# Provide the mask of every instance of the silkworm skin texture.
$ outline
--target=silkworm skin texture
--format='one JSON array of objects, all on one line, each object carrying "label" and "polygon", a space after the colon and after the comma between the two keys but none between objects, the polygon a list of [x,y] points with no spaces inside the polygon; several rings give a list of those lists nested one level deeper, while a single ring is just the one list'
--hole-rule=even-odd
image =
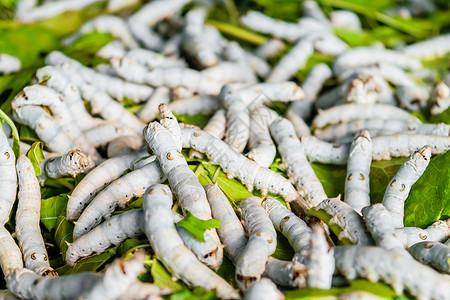
[{"label": "silkworm skin texture", "polygon": [[262,278],[261,280],[251,285],[245,294],[244,299],[247,300],[281,300],[285,299],[284,295],[279,291],[275,283],[273,283],[270,279]]},{"label": "silkworm skin texture", "polygon": [[335,262],[333,254],[333,249],[329,249],[329,247],[324,234],[324,230],[317,224],[313,226],[309,242],[309,248],[307,252],[306,267],[306,282],[308,287],[325,289],[329,289],[331,286]]},{"label": "silkworm skin texture", "polygon": [[15,155],[11,148],[7,138],[3,130],[2,131],[0,127],[0,190],[2,191],[0,194],[0,225],[4,225],[8,221],[11,210],[16,198],[17,180],[15,161]]},{"label": "silkworm skin texture", "polygon": [[39,179],[41,182],[47,178],[58,178],[69,175],[74,177],[78,174],[83,173],[90,169],[94,164],[87,156],[78,149],[70,151],[62,156],[54,157],[44,160],[41,164],[43,172]]},{"label": "silkworm skin texture", "polygon": [[431,266],[436,269],[440,271],[445,273],[450,274],[450,247],[446,245],[439,242],[420,242],[408,248],[408,250],[413,257],[418,261],[427,265]]},{"label": "silkworm skin texture", "polygon": [[23,268],[22,254],[20,250],[15,241],[7,229],[4,228],[4,226],[0,226],[0,265],[2,269],[3,273],[5,277],[12,271],[16,269],[20,269]]}]

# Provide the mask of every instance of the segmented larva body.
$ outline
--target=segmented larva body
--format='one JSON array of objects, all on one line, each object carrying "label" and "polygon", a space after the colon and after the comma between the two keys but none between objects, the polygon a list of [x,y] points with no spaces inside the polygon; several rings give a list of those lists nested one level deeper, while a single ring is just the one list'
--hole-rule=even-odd
[{"label": "segmented larva body", "polygon": [[186,67],[186,63],[182,60],[176,59],[172,57],[166,57],[156,52],[147,49],[139,48],[134,48],[127,52],[123,57],[126,57],[134,61],[139,64],[143,65],[149,68],[166,67]]},{"label": "segmented larva body", "polygon": [[408,250],[415,259],[420,262],[430,266],[440,271],[445,273],[450,274],[450,247],[446,245],[439,242],[420,242],[408,248]]},{"label": "segmented larva body", "polygon": [[312,42],[315,50],[324,54],[332,56],[336,56],[346,51],[349,47],[347,44],[332,33],[328,31],[318,31],[314,32],[306,37],[305,40]]},{"label": "segmented larva body", "polygon": [[302,145],[297,136],[291,123],[286,119],[280,117],[270,124],[270,130],[274,139],[278,145],[278,150],[282,158],[283,163],[286,167],[287,173],[295,182],[298,191],[313,205],[317,205],[323,200],[327,198],[326,194],[324,191],[323,187],[307,159]]},{"label": "segmented larva body", "polygon": [[53,152],[60,154],[64,154],[72,149],[77,148],[74,144],[72,140],[62,129],[49,113],[46,112],[42,107],[36,106],[24,106],[14,110],[13,113],[14,120],[21,124],[31,127],[36,133],[41,141],[45,143],[46,148]]},{"label": "segmented larva body", "polygon": [[265,266],[269,256],[275,252],[277,242],[276,237],[276,232],[266,212],[261,206],[262,199],[257,197],[252,196],[243,200],[240,204],[242,222],[246,230],[248,238],[248,242],[239,255],[236,264],[236,278],[238,286],[241,290],[245,290],[253,283],[260,280],[261,276],[265,270]]},{"label": "segmented larva body", "polygon": [[[300,138],[304,136],[311,136],[311,132],[308,124],[298,115],[290,108],[286,111],[285,118],[287,119],[291,122],[298,137]],[[304,101],[299,101],[302,102]]]},{"label": "segmented larva body", "polygon": [[411,111],[419,111],[427,106],[430,96],[430,92],[428,86],[421,86],[416,84],[412,86],[398,86],[396,90],[396,94],[399,101],[400,102],[400,106]]},{"label": "segmented larva body", "polygon": [[397,249],[404,249],[404,243],[397,238],[393,221],[391,215],[387,209],[380,203],[379,203],[363,208],[362,212],[365,223],[368,230],[372,236],[376,244],[377,245],[387,250]]},{"label": "segmented larva body", "polygon": [[345,184],[344,201],[348,204],[360,215],[363,207],[370,205],[370,198],[369,191],[370,193],[369,178],[370,168],[372,160],[372,148],[370,135],[367,130],[362,130],[357,138],[352,143],[348,159],[346,180]]},{"label": "segmented larva body", "polygon": [[285,45],[280,39],[276,38],[269,38],[255,50],[255,54],[264,60],[266,60],[275,56],[281,52],[285,47]]},{"label": "segmented larva body", "polygon": [[40,275],[56,275],[56,272],[50,266],[48,256],[40,230],[40,209],[41,203],[40,188],[38,180],[31,162],[26,156],[20,156],[16,164],[19,185],[18,200],[18,206],[16,214],[16,233],[18,242],[24,256],[25,267],[35,272]]},{"label": "segmented larva body", "polygon": [[278,290],[276,284],[267,278],[262,278],[260,281],[256,282],[250,286],[245,294],[244,299],[247,300],[284,300],[285,298],[282,292]]},{"label": "segmented larva body", "polygon": [[373,240],[366,232],[365,226],[361,216],[356,213],[355,210],[346,203],[340,200],[340,198],[329,198],[322,201],[322,202],[312,209],[317,212],[322,211],[329,215],[330,219],[326,223],[344,244],[373,245]]},{"label": "segmented larva body", "polygon": [[148,99],[153,92],[153,88],[143,85],[127,82],[119,78],[101,74],[90,68],[89,68],[57,51],[54,51],[46,56],[46,63],[49,64],[58,66],[63,72],[67,76],[77,84],[84,83],[95,85],[96,88],[107,93],[112,97],[120,101],[122,101],[125,97],[135,102],[139,102]]},{"label": "segmented larva body", "polygon": [[432,58],[441,57],[447,54],[450,50],[450,34],[446,34],[444,35],[440,35],[436,37],[432,38],[406,46],[400,50],[407,55],[417,58]]},{"label": "segmented larva body", "polygon": [[393,119],[406,121],[409,122],[414,122],[416,119],[407,112],[397,107],[385,104],[360,104],[352,103],[334,107],[321,112],[312,120],[312,125],[317,128],[321,128],[328,124],[332,125],[344,122],[360,119],[366,119],[377,118],[385,120],[389,120]]},{"label": "segmented larva body", "polygon": [[230,85],[225,85],[222,89],[219,96],[226,110],[226,118],[227,120],[225,136],[225,142],[235,149],[239,152],[242,153],[246,146],[249,138],[250,124],[250,120],[249,111],[245,107],[243,102],[236,88]]},{"label": "segmented larva body", "polygon": [[230,177],[236,177],[251,191],[255,188],[259,189],[263,195],[266,195],[268,192],[282,196],[286,201],[291,201],[297,198],[298,194],[292,184],[282,176],[269,169],[261,167],[256,163],[248,159],[239,153],[224,142],[214,137],[203,131],[196,129],[187,128],[182,130],[182,139],[183,147],[194,149],[205,154],[213,162],[220,165],[224,171]]},{"label": "segmented larva body", "polygon": [[266,80],[269,82],[278,82],[287,80],[293,76],[298,70],[304,67],[309,57],[313,54],[314,50],[312,43],[309,41],[301,40],[285,55],[281,58],[279,62],[273,68],[271,73]]},{"label": "segmented larva body", "polygon": [[121,176],[122,173],[131,166],[133,162],[147,155],[148,155],[147,151],[141,150],[109,159],[105,161],[87,174],[78,184],[73,191],[71,196],[69,198],[67,205],[67,220],[76,220],[80,215],[85,205],[90,202],[97,192],[114,180]]},{"label": "segmented larva body", "polygon": [[346,102],[362,104],[371,104],[379,102],[388,104],[392,105],[396,105],[396,101],[389,86],[385,80],[377,75],[356,74],[348,78],[342,85],[343,98]]},{"label": "segmented larva body", "polygon": [[153,94],[147,101],[144,106],[136,115],[144,122],[150,122],[154,120],[158,115],[158,108],[159,104],[163,103],[168,104],[170,101],[170,92],[169,88],[165,87],[158,87]]},{"label": "segmented larva body", "polygon": [[17,58],[14,56],[6,54],[0,54],[0,73],[7,74],[9,74],[17,72],[21,69],[21,61]]},{"label": "segmented larva body", "polygon": [[434,223],[425,229],[414,227],[410,227],[396,228],[395,231],[397,238],[401,240],[405,246],[406,249],[417,243],[425,241],[432,241],[443,242],[447,240],[450,236],[450,229],[449,225],[450,223],[447,219],[447,221],[438,221]]},{"label": "segmented larva body", "polygon": [[234,41],[228,41],[226,45],[223,50],[223,54],[224,58],[230,61],[236,63],[240,67],[241,71],[240,72],[244,75],[241,75],[244,82],[249,82],[254,83],[258,82],[248,60],[248,56],[246,52],[240,45],[240,44]]},{"label": "segmented larva body", "polygon": [[142,143],[142,138],[136,134],[136,131],[129,127],[124,127],[123,124],[118,123],[109,121],[111,122],[105,122],[102,124],[91,128],[83,132],[91,144],[96,147],[104,146],[118,138],[131,136],[141,143]]},{"label": "segmented larva body", "polygon": [[429,267],[425,266],[409,257],[405,255],[399,255],[394,251],[388,251],[379,247],[347,246],[339,246],[334,248],[334,252],[336,264],[336,269],[349,280],[353,280],[359,277],[366,278],[372,282],[376,282],[380,279],[392,286],[397,295],[401,295],[404,289],[408,290],[412,295],[421,299],[449,299],[448,288],[450,284],[450,280],[447,276],[440,274]]},{"label": "segmented larva body", "polygon": [[153,185],[148,189],[144,195],[145,231],[153,250],[158,258],[173,275],[181,279],[190,286],[201,286],[207,290],[216,289],[219,297],[230,299],[236,299],[240,297],[236,292],[226,281],[216,274],[210,269],[198,261],[194,254],[184,246],[183,242],[176,231],[173,221],[171,208],[172,204],[172,194],[168,186],[160,185]]},{"label": "segmented larva body", "polygon": [[2,191],[0,194],[0,225],[4,225],[9,219],[10,213],[13,205],[16,198],[17,180],[15,161],[15,155],[13,151],[3,130],[0,127],[0,190]]},{"label": "segmented larva body", "polygon": [[330,20],[331,25],[334,27],[345,29],[353,31],[360,31],[362,26],[360,21],[358,15],[351,11],[347,10],[336,10],[338,11],[334,11],[329,14]]},{"label": "segmented larva body", "polygon": [[90,20],[84,23],[78,31],[63,40],[63,45],[70,45],[80,37],[91,32],[108,33],[112,35],[114,39],[120,40],[126,47],[130,48],[134,48],[138,47],[138,45],[130,31],[128,27],[126,22],[121,18],[117,16],[109,15],[101,15]]},{"label": "segmented larva body", "polygon": [[126,54],[131,52],[132,50],[128,51],[124,48],[126,47],[119,41],[115,40],[111,42],[102,47],[96,54],[96,56],[106,59],[112,59],[116,58],[119,59],[125,57]]},{"label": "segmented larva body", "polygon": [[[135,15],[130,16],[128,20],[128,25],[135,39],[139,41],[145,48],[157,51],[163,50],[165,46],[164,39],[151,28],[147,26],[143,20],[138,20],[143,18],[140,18]],[[179,46],[179,43],[176,45]]]},{"label": "segmented larva body", "polygon": [[311,236],[311,230],[306,223],[285,207],[277,200],[267,196],[262,202],[263,207],[266,211],[275,229],[279,231],[287,238],[295,253],[294,260],[304,263],[305,259],[304,252],[309,249],[309,243]]},{"label": "segmented larva body", "polygon": [[301,288],[306,287],[306,266],[298,261],[287,261],[276,259],[271,256],[269,256],[265,269],[263,276],[271,279],[275,283],[282,286],[288,287]]},{"label": "segmented larva body", "polygon": [[403,227],[404,207],[404,203],[408,196],[412,186],[421,176],[429,164],[432,150],[430,146],[424,146],[407,158],[390,182],[384,195],[382,203],[390,213],[392,217],[393,223],[396,228]]},{"label": "segmented larva body", "polygon": [[94,166],[94,163],[83,153],[79,149],[75,149],[70,151],[62,156],[54,156],[46,159],[40,163],[42,171],[42,173],[39,177],[39,179],[42,183],[47,178],[58,178],[69,175],[75,177],[77,174],[84,173]]},{"label": "segmented larva body", "polygon": [[285,102],[302,100],[305,95],[302,89],[298,85],[293,82],[289,81],[285,81],[281,82],[267,82],[255,84],[248,87],[245,87],[239,90],[239,94],[244,102],[245,107],[249,107],[250,109],[253,107],[257,107],[262,104],[267,104],[273,101],[281,101]]},{"label": "segmented larva body", "polygon": [[437,83],[433,90],[432,97],[433,106],[431,108],[431,114],[436,115],[441,113],[448,109],[449,106],[450,108],[450,89],[448,85],[448,84],[443,81]]},{"label": "segmented larva body", "polygon": [[269,129],[269,125],[278,117],[278,114],[272,110],[263,105],[254,109],[250,113],[249,143],[247,147],[251,150],[245,155],[250,159],[254,161],[260,166],[268,168],[272,163],[276,154],[276,148],[272,140]]},{"label": "segmented larva body", "polygon": [[308,287],[326,289],[330,289],[335,266],[335,262],[333,254],[333,249],[329,249],[329,247],[324,234],[324,230],[318,225],[313,225],[312,232],[310,235],[309,248],[307,252],[305,264],[306,266],[306,282]]},{"label": "segmented larva body", "polygon": [[19,248],[11,235],[8,230],[5,229],[3,225],[0,228],[0,265],[2,269],[3,273],[5,277],[12,271],[16,269],[20,269],[23,268],[22,254]]},{"label": "segmented larva body", "polygon": [[345,70],[343,73],[337,74],[339,82],[343,82],[347,79],[353,76],[357,76],[358,74],[371,75],[375,75],[381,77],[386,80],[397,86],[415,86],[417,85],[414,80],[411,79],[404,69],[398,66],[392,64],[386,63],[380,63],[375,65],[349,69]]},{"label": "segmented larva body", "polygon": [[305,151],[306,155],[311,162],[317,162],[327,164],[346,165],[348,156],[350,149],[350,144],[333,144],[320,140],[313,136],[302,136],[301,141]]},{"label": "segmented larva body", "polygon": [[325,25],[329,25],[329,20],[316,2],[307,0],[309,1],[304,1],[302,4],[302,9],[305,16],[313,18],[322,23]]},{"label": "segmented larva body", "polygon": [[73,232],[74,240],[85,234],[101,222],[103,218],[108,219],[118,204],[122,209],[133,197],[141,197],[149,186],[165,181],[166,177],[161,170],[158,162],[154,161],[138,169],[133,171],[114,181],[101,191],[95,197],[83,211],[75,224]]},{"label": "segmented larva body", "polygon": [[213,66],[208,68],[201,71],[202,76],[210,80],[224,84],[238,82],[244,82],[242,83],[250,82],[254,82],[254,76],[252,72],[243,68],[242,65],[235,62],[223,61]]}]

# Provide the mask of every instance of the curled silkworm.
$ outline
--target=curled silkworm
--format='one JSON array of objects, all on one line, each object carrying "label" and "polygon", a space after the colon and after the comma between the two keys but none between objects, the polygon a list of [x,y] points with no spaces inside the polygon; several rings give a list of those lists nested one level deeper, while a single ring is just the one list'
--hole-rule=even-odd
[{"label": "curled silkworm", "polygon": [[331,25],[334,27],[350,30],[355,31],[360,31],[362,27],[358,15],[351,11],[347,10],[338,10],[331,12],[329,16]]},{"label": "curled silkworm", "polygon": [[85,205],[90,202],[97,192],[114,180],[118,178],[123,172],[131,166],[134,161],[138,160],[148,154],[147,151],[142,150],[126,154],[106,160],[101,164],[87,174],[78,184],[73,191],[72,194],[69,198],[67,205],[67,220],[74,220],[79,217]]},{"label": "curled silkworm", "polygon": [[404,289],[408,290],[412,295],[422,299],[448,299],[447,289],[450,284],[449,278],[420,263],[405,255],[399,255],[394,251],[388,251],[379,247],[347,246],[340,246],[334,248],[335,259],[336,263],[336,269],[349,280],[353,280],[359,277],[366,278],[372,282],[376,282],[380,279],[392,286],[397,295],[401,295]]},{"label": "curled silkworm", "polygon": [[248,242],[239,255],[236,264],[236,277],[237,283],[240,289],[245,290],[253,283],[260,280],[261,276],[265,270],[265,266],[269,256],[275,252],[277,242],[276,237],[276,232],[266,212],[261,206],[261,199],[253,196],[243,200],[240,205],[242,221],[246,230],[248,238]]},{"label": "curled silkworm", "polygon": [[0,225],[4,225],[7,221],[8,222],[11,210],[16,198],[17,180],[15,161],[15,155],[13,151],[3,130],[0,127],[0,190],[2,191],[0,194]]},{"label": "curled silkworm", "polygon": [[307,252],[305,266],[306,264],[306,282],[308,287],[327,289],[331,288],[332,276],[333,276],[335,263],[333,253],[333,249],[329,249],[329,247],[324,234],[324,230],[318,225],[314,225],[310,236],[309,247]]},{"label": "curled silkworm", "polygon": [[16,214],[16,233],[18,242],[24,256],[25,267],[35,272],[40,275],[56,275],[56,272],[50,266],[48,256],[40,229],[40,207],[41,201],[39,181],[36,177],[34,169],[31,162],[27,156],[19,156],[17,163],[17,170],[19,186],[18,199],[18,206]]},{"label": "curled silkworm", "polygon": [[418,58],[432,58],[441,57],[447,54],[450,50],[450,34],[445,34],[416,43],[404,47],[400,50],[407,55]]},{"label": "curled silkworm", "polygon": [[236,299],[240,297],[236,292],[226,281],[216,274],[210,269],[198,261],[194,254],[187,249],[183,244],[183,242],[177,233],[173,223],[171,207],[172,205],[172,194],[169,188],[163,185],[153,185],[148,189],[144,195],[145,231],[153,250],[158,258],[173,275],[181,279],[190,286],[201,286],[207,290],[216,289],[218,296],[229,299]]},{"label": "curled silkworm", "polygon": [[271,134],[278,145],[278,150],[282,158],[283,163],[286,167],[287,173],[294,181],[297,188],[302,196],[305,196],[307,201],[314,205],[318,204],[327,197],[322,185],[319,180],[306,157],[302,144],[299,140],[291,123],[286,119],[280,117],[270,125]]},{"label": "curled silkworm", "polygon": [[361,216],[356,213],[354,209],[344,202],[339,199],[341,198],[330,198],[324,200],[318,205],[311,209],[317,212],[322,211],[327,215],[326,220],[324,220],[330,228],[344,244],[348,244],[369,245],[373,244],[373,240],[367,233]]},{"label": "curled silkworm", "polygon": [[450,273],[450,247],[446,245],[439,242],[420,242],[408,248],[408,250],[415,259],[420,262],[433,267],[441,272]]},{"label": "curled silkworm", "polygon": [[0,73],[7,74],[18,72],[21,68],[21,62],[17,57],[6,54],[0,54]]},{"label": "curled silkworm", "polygon": [[390,213],[395,227],[403,227],[404,203],[409,194],[412,186],[421,176],[429,164],[432,150],[430,146],[424,146],[407,158],[395,175],[389,183],[385,192],[382,203]]},{"label": "curled silkworm", "polygon": [[434,241],[443,242],[450,237],[450,232],[449,221],[437,221],[425,229],[414,227],[410,227],[396,228],[395,231],[397,238],[401,240],[405,246],[407,248],[417,243],[424,241]]},{"label": "curled silkworm", "polygon": [[279,291],[275,283],[273,283],[269,278],[264,278],[259,281],[254,283],[250,286],[245,294],[244,299],[247,300],[284,300],[285,298],[283,294]]},{"label": "curled silkworm", "polygon": [[431,114],[436,115],[441,113],[448,109],[449,106],[450,108],[450,89],[448,85],[449,84],[442,81],[438,83],[437,83],[433,90],[432,97],[433,106],[431,108]]},{"label": "curled silkworm", "polygon": [[23,268],[22,254],[19,248],[11,235],[6,228],[5,230],[3,224],[0,228],[0,265],[2,269],[4,276],[7,276],[10,272],[14,270]]},{"label": "curled silkworm", "polygon": [[313,162],[317,162],[327,164],[346,165],[348,156],[350,149],[350,144],[333,144],[320,140],[313,136],[304,136],[300,138],[305,151],[305,153],[309,160]]},{"label": "curled silkworm", "polygon": [[301,288],[306,287],[306,266],[298,261],[287,261],[276,259],[270,256],[268,259],[265,270],[263,276],[271,279],[275,283],[282,286],[288,287]]},{"label": "curled silkworm", "polygon": [[370,197],[369,176],[372,159],[372,148],[370,135],[367,130],[362,130],[357,138],[353,142],[350,149],[347,166],[347,172],[345,184],[344,201],[352,207],[356,212],[360,214],[363,207],[370,205]]},{"label": "curled silkworm", "polygon": [[275,101],[281,101],[285,102],[302,100],[305,95],[302,89],[298,85],[293,82],[289,81],[284,81],[282,82],[266,82],[252,85],[248,87],[245,87],[239,90],[239,94],[243,101],[246,107],[256,107],[262,104],[266,104]]},{"label": "curled silkworm", "polygon": [[[219,139],[222,139],[225,133],[226,127],[226,121],[225,110],[223,109],[218,109],[214,114],[203,129],[206,132]],[[203,159],[204,157],[203,153],[201,153],[195,150],[191,149],[192,150],[188,153],[190,158],[194,158]]]}]

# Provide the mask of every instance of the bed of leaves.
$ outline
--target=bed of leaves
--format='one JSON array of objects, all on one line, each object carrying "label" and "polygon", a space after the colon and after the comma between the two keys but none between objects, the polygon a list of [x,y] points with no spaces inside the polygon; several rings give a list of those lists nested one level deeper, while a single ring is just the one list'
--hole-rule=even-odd
[{"label": "bed of leaves", "polygon": [[[21,59],[23,67],[19,73],[0,77],[0,109],[7,114],[11,111],[10,101],[22,88],[31,82],[36,69],[44,65],[44,57],[48,52],[58,49],[89,66],[103,62],[93,55],[113,38],[107,34],[91,33],[80,38],[71,46],[62,48],[60,42],[63,37],[73,32],[87,20],[104,11],[104,4],[97,4],[79,12],[68,12],[50,19],[27,25],[12,21],[15,0],[0,0],[0,52],[14,55]],[[63,260],[68,243],[72,240],[73,224],[65,219],[65,209],[68,197],[83,175],[73,178],[63,178],[56,180],[48,180],[42,189],[41,226],[52,266],[62,275],[86,271],[100,271],[116,257],[130,256],[136,249],[145,248],[149,254],[146,263],[149,271],[140,279],[171,288],[174,292],[169,299],[215,299],[214,293],[199,289],[189,290],[181,281],[173,281],[171,276],[153,256],[146,238],[130,239],[100,255],[95,255],[81,260],[73,267],[66,266]],[[416,41],[448,31],[450,27],[450,11],[438,11],[419,18],[403,19],[386,15],[382,11],[397,4],[393,0],[366,1],[362,0],[319,0],[321,6],[327,14],[334,9],[349,9],[359,14],[365,30],[358,32],[336,30],[336,34],[351,46],[369,45],[380,41],[388,47]],[[405,206],[405,225],[423,228],[440,219],[447,219],[450,215],[450,151],[442,155],[434,157],[425,173],[413,187]],[[260,10],[268,15],[293,22],[301,15],[300,6],[301,2],[296,0],[270,0],[238,1],[239,7],[231,0],[223,0],[222,6],[212,11],[208,23],[217,27],[227,38],[235,39],[249,47],[254,47],[264,42],[266,37],[239,26],[238,15],[249,7]],[[187,160],[202,184],[217,183],[235,206],[250,194],[238,180],[228,179],[221,169],[205,160]],[[391,288],[381,283],[372,284],[364,280],[355,280],[348,285],[328,290],[306,289],[284,291],[287,299],[334,298],[349,291],[364,290],[390,300],[396,296]],[[373,203],[381,201],[387,184],[404,160],[400,158],[389,161],[377,161],[372,164],[370,175],[371,198]],[[328,196],[333,197],[343,193],[346,167],[317,164],[313,164],[313,168],[321,181]],[[332,58],[315,53],[304,68],[296,74],[300,83],[315,63],[322,62],[331,64]],[[290,260],[293,252],[285,238],[279,234],[275,258]],[[450,110],[431,118],[426,111],[415,114],[425,122],[441,122],[450,123]],[[426,66],[434,67],[442,74],[450,67],[450,56],[424,62]],[[218,273],[234,285],[234,266],[226,258]],[[28,127],[18,126],[20,140],[31,143],[38,140],[36,134]],[[210,116],[179,116],[180,121],[203,126]],[[139,111],[141,105],[125,101],[126,108],[133,112]],[[285,175],[278,157],[270,168]],[[135,199],[126,209],[140,207],[143,199]],[[6,226],[10,231],[14,232],[14,217]],[[4,288],[5,283],[1,281],[0,285]],[[131,11],[123,11],[124,16]],[[281,111],[284,107],[275,107]],[[410,297],[406,295],[397,298]]]}]

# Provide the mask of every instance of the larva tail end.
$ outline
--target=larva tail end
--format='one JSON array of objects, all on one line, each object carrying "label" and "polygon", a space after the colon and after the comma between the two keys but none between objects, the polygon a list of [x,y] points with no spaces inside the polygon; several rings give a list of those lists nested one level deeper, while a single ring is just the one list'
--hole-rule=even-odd
[{"label": "larva tail end", "polygon": [[425,146],[419,149],[418,152],[419,153],[423,156],[425,160],[429,160],[430,156],[431,158],[432,151],[432,147],[428,145],[425,145]]},{"label": "larva tail end", "polygon": [[369,130],[365,129],[363,130],[361,130],[360,133],[358,137],[362,137],[367,139],[369,142],[371,139],[371,138]]}]

